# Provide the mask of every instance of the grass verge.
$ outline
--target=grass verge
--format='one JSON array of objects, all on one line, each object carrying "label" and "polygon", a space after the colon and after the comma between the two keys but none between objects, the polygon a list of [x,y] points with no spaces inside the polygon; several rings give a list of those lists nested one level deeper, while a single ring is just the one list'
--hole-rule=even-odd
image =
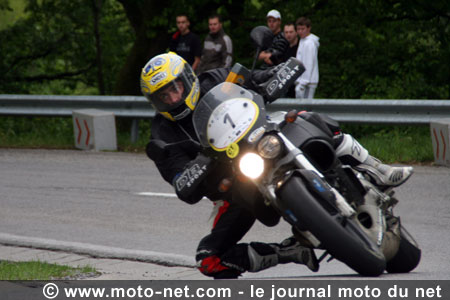
[{"label": "grass verge", "polygon": [[[373,155],[387,163],[428,163],[434,160],[429,126],[371,125],[349,125],[343,124],[343,131],[351,134]],[[75,149],[72,118],[23,117],[0,117],[0,147],[17,148]],[[150,136],[151,120],[139,120],[139,137],[136,143],[131,143],[131,119],[116,119],[118,150],[129,152],[144,152],[146,144]]]},{"label": "grass verge", "polygon": [[434,161],[434,158],[429,126],[420,126],[392,125],[388,126],[384,125],[343,125],[344,131],[353,135],[365,148],[369,150],[369,153],[387,163],[407,163],[411,164],[420,163],[429,163]]},{"label": "grass verge", "polygon": [[80,279],[100,275],[94,268],[88,266],[75,268],[71,267],[37,261],[20,262],[0,261],[0,280],[56,280],[60,279],[69,280]]},{"label": "grass verge", "polygon": [[[7,148],[33,148],[56,149],[75,149],[74,145],[75,143],[73,124],[72,118],[68,117],[0,117],[0,147]],[[150,135],[150,120],[139,120],[139,137],[136,143],[131,143],[131,120],[125,119],[116,119],[118,151],[137,152],[143,152]]]}]

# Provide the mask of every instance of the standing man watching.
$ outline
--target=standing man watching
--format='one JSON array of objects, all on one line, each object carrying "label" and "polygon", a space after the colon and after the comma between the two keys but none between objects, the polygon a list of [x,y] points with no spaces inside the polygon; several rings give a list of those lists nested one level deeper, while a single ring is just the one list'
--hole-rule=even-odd
[{"label": "standing man watching", "polygon": [[[296,30],[295,25],[293,22],[289,22],[284,25],[284,30],[283,30],[285,38],[289,42],[289,46],[286,53],[286,57],[285,60],[287,60],[291,57],[296,57],[298,48],[299,40]],[[293,84],[289,89],[286,95],[287,98],[295,98],[295,87]]]},{"label": "standing man watching", "polygon": [[302,62],[305,67],[305,72],[297,79],[295,91],[296,91],[296,98],[308,99],[312,99],[319,81],[318,51],[319,45],[319,37],[311,33],[311,21],[305,17],[300,17],[296,22],[296,31],[300,38],[300,40],[297,52],[296,58]]},{"label": "standing man watching", "polygon": [[202,54],[199,66],[197,72],[197,74],[213,69],[223,67],[231,67],[232,61],[232,42],[230,38],[224,31],[222,27],[222,23],[221,19],[219,15],[213,15],[208,18],[209,33],[206,37],[204,43]]},{"label": "standing man watching", "polygon": [[176,23],[178,31],[174,33],[170,42],[169,49],[185,59],[192,67],[195,72],[200,62],[201,53],[202,49],[201,42],[198,36],[190,31],[190,23],[187,15],[181,14],[176,17]]},{"label": "standing man watching", "polygon": [[285,38],[289,43],[289,48],[287,49],[286,56],[286,60],[290,58],[291,57],[296,57],[299,43],[299,39],[296,30],[295,25],[293,22],[289,22],[284,25],[284,30],[283,30]]},{"label": "standing man watching", "polygon": [[263,60],[266,65],[261,68],[267,68],[265,67],[277,65],[285,61],[286,57],[286,53],[289,46],[289,42],[287,41],[281,28],[281,15],[279,11],[275,10],[270,10],[267,15],[267,25],[274,35],[273,39],[272,44],[269,48],[265,50],[260,53],[258,59]]}]

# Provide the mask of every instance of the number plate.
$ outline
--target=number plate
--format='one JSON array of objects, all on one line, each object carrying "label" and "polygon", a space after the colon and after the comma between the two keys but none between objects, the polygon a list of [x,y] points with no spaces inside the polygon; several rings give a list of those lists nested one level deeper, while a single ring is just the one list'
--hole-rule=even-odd
[{"label": "number plate", "polygon": [[207,133],[208,140],[211,146],[217,151],[224,151],[230,144],[239,142],[253,126],[257,119],[259,114],[259,107],[252,101],[245,98],[234,98],[220,104],[213,112],[209,119]]}]

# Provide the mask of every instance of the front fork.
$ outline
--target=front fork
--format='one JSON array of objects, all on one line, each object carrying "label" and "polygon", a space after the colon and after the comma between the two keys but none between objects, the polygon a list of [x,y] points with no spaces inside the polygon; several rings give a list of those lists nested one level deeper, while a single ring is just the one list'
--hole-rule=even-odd
[{"label": "front fork", "polygon": [[[275,204],[277,203],[277,197],[275,191],[281,187],[284,183],[292,174],[292,169],[286,171],[284,178],[275,181],[275,176],[282,167],[286,165],[290,165],[294,164],[296,168],[308,170],[315,173],[322,179],[322,183],[334,196],[336,201],[336,205],[341,214],[346,217],[351,218],[355,216],[356,214],[355,210],[351,207],[342,195],[333,187],[328,184],[324,178],[323,174],[316,169],[305,156],[303,152],[292,143],[285,135],[278,131],[278,135],[285,145],[287,151],[287,155],[276,162],[273,168],[266,176],[266,180],[260,181],[253,181],[264,196],[265,202],[266,205]],[[312,245],[317,248],[320,244],[320,241],[311,233],[308,231],[304,231],[298,230],[301,235]]]},{"label": "front fork", "polygon": [[341,194],[333,187],[328,184],[324,178],[323,174],[316,169],[305,156],[303,152],[290,141],[285,135],[278,131],[278,136],[282,139],[287,149],[289,154],[293,156],[293,161],[298,169],[305,169],[313,172],[317,174],[322,180],[322,182],[326,187],[329,190],[334,194],[336,200],[336,204],[338,208],[342,215],[349,218],[353,217],[356,213],[355,211]]}]

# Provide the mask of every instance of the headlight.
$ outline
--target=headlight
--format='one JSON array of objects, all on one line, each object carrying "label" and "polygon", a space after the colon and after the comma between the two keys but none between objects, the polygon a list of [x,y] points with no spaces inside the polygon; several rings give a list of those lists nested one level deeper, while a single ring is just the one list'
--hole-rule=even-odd
[{"label": "headlight", "polygon": [[264,160],[258,155],[254,153],[247,153],[241,157],[239,164],[239,167],[241,171],[244,175],[253,179],[257,178],[263,173],[264,169]]},{"label": "headlight", "polygon": [[258,153],[258,154],[264,158],[268,159],[272,159],[278,156],[281,152],[282,146],[280,141],[278,137],[274,135],[266,135],[266,136],[262,138],[259,142],[257,147]]}]

